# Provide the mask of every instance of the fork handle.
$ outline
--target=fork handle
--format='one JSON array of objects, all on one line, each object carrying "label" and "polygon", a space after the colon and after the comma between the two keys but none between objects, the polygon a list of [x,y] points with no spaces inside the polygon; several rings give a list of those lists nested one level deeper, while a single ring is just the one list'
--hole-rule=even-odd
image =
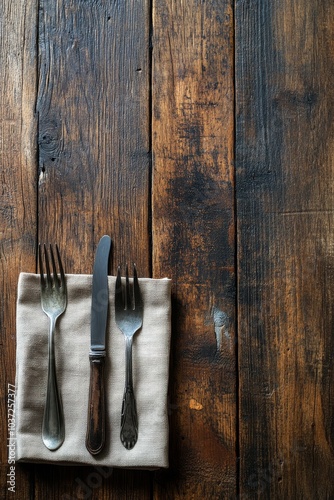
[{"label": "fork handle", "polygon": [[132,449],[136,443],[138,438],[138,421],[135,398],[132,386],[125,387],[122,404],[121,426],[121,430],[120,435],[121,441],[124,447],[128,449]]},{"label": "fork handle", "polygon": [[125,386],[122,404],[121,423],[121,429],[120,436],[123,446],[128,449],[132,449],[136,443],[138,438],[138,421],[135,396],[133,387],[132,372],[132,348],[133,336],[126,337],[126,375]]},{"label": "fork handle", "polygon": [[105,441],[105,397],[104,374],[104,366],[105,356],[97,354],[90,354],[90,380],[89,395],[88,414],[86,440],[86,447],[90,454],[97,455],[103,449]]},{"label": "fork handle", "polygon": [[46,447],[52,451],[57,450],[63,443],[65,436],[65,430],[63,409],[57,383],[54,346],[54,333],[56,320],[53,316],[50,320],[50,324],[48,348],[48,364],[47,387],[47,393],[42,426],[42,439]]}]

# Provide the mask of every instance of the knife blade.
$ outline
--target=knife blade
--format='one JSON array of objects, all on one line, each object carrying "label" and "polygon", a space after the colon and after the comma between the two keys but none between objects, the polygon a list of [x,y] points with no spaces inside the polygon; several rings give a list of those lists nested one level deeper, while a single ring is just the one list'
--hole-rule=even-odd
[{"label": "knife blade", "polygon": [[104,235],[100,240],[96,252],[93,270],[91,314],[91,340],[89,356],[90,364],[90,373],[89,396],[87,425],[86,440],[86,449],[93,455],[100,453],[104,446],[105,440],[105,397],[104,374],[104,365],[106,353],[106,340],[105,342],[107,324],[109,295],[108,290],[108,268],[109,256],[111,245],[111,239],[108,235]]}]

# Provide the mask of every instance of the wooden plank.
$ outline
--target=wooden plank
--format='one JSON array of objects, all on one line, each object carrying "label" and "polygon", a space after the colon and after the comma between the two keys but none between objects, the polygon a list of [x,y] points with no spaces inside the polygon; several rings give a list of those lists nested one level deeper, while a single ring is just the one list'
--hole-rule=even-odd
[{"label": "wooden plank", "polygon": [[148,223],[150,158],[149,143],[149,13],[147,1],[129,3],[62,0],[55,1],[43,0],[40,6],[39,47],[40,51],[38,112],[39,118],[39,233],[42,240],[58,240],[66,250],[67,272],[91,272],[96,244],[103,233],[110,234],[114,240],[114,258],[117,263],[136,260],[139,270],[144,276],[149,270],[149,244]]},{"label": "wooden plank", "polygon": [[152,125],[154,158],[153,173],[153,272],[156,277],[169,276],[173,281],[173,325],[170,388],[171,456],[170,470],[156,474],[154,498],[236,498],[236,396],[234,235],[233,140],[233,16],[232,2],[227,1],[215,1],[207,3],[196,0],[185,2],[156,0],[153,5],[153,77],[152,81],[153,121]]},{"label": "wooden plank", "polygon": [[[110,234],[114,241],[113,257],[115,263],[137,261],[139,276],[150,276],[149,218],[150,144],[149,129],[149,11],[147,2],[96,1],[44,0],[40,2],[39,25],[39,90],[37,106],[39,121],[39,240],[44,241],[58,241],[61,248],[67,273],[91,273],[96,246],[103,233]],[[87,497],[87,488],[91,490],[92,498],[149,498],[151,486],[150,474],[146,472],[115,471],[106,478],[93,468],[68,468],[57,471],[50,467],[36,470],[36,498],[68,498]]]},{"label": "wooden plank", "polygon": [[19,271],[23,270],[35,272],[36,213],[36,143],[35,139],[36,123],[34,114],[36,79],[36,1],[14,2],[3,0],[0,7],[0,183],[1,187],[0,208],[0,334],[0,375],[1,415],[1,472],[0,497],[5,498],[16,495],[12,491],[8,491],[9,482],[10,465],[15,468],[13,478],[16,494],[23,498],[28,498],[30,494],[29,480],[32,473],[32,467],[21,468],[16,464],[8,464],[8,450],[9,424],[15,427],[15,420],[9,406],[11,389],[15,386],[15,372],[16,294]]},{"label": "wooden plank", "polygon": [[334,468],[333,445],[333,295],[333,137],[333,92],[334,9],[331,3],[318,0],[280,0],[276,2],[236,2],[236,137],[238,244],[238,296],[240,415],[240,498],[302,498],[313,499],[334,498],[333,477]]}]

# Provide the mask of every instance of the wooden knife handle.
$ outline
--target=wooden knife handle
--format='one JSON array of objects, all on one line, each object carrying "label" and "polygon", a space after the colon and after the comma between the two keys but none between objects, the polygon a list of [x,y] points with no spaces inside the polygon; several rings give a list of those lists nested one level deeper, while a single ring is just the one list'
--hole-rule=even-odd
[{"label": "wooden knife handle", "polygon": [[103,448],[105,441],[105,398],[104,375],[104,366],[105,356],[90,354],[90,380],[89,395],[88,414],[86,440],[86,447],[90,454],[97,455]]}]

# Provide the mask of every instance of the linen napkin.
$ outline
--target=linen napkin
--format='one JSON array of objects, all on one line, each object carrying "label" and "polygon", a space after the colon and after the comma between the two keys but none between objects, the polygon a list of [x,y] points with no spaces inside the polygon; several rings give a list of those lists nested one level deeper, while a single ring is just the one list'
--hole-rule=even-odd
[{"label": "linen napkin", "polygon": [[67,310],[58,320],[55,335],[55,350],[58,384],[63,405],[65,424],[65,441],[57,451],[49,451],[42,442],[41,433],[47,381],[47,352],[49,320],[42,310],[40,303],[40,285],[39,274],[21,273],[19,277],[17,307],[16,391],[16,460],[21,461],[66,464],[83,464],[130,468],[153,468],[168,467],[168,424],[167,401],[171,323],[171,280],[138,278],[144,305],[143,326],[134,336],[133,351],[133,378],[138,417],[138,441],[132,450],[125,449],[120,440],[121,409],[125,378],[125,339],[115,322],[114,307],[115,276],[108,276],[109,294],[109,313],[106,340],[105,383],[106,399],[106,443],[102,453],[93,457],[85,448],[90,368],[89,360],[92,275],[66,275],[68,295]]}]

